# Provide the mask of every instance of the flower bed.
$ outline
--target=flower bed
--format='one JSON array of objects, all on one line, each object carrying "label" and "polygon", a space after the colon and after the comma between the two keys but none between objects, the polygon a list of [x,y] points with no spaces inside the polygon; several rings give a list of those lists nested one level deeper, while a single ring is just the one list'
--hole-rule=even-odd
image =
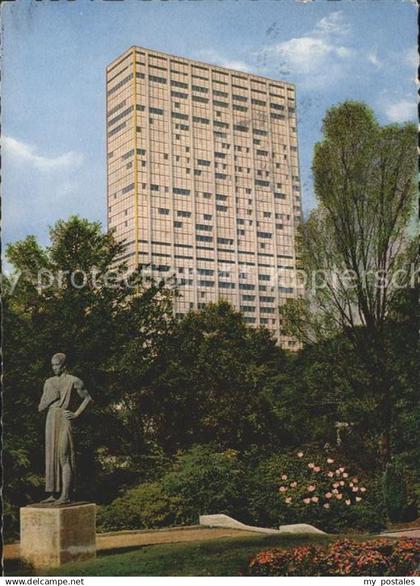
[{"label": "flower bed", "polygon": [[379,539],[365,542],[357,542],[349,540],[339,540],[325,548],[318,546],[309,546],[297,547],[290,550],[282,549],[274,549],[261,552],[249,561],[249,575],[254,576],[404,576],[417,575],[416,570],[420,562],[420,541],[409,539],[397,541]]}]

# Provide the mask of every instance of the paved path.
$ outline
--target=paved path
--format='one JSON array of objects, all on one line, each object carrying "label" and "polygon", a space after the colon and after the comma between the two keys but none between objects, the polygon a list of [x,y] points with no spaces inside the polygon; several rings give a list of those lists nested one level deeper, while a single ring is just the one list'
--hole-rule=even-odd
[{"label": "paved path", "polygon": [[[166,543],[174,543],[205,540],[229,537],[251,536],[255,536],[255,533],[233,529],[217,528],[209,528],[197,526],[191,526],[180,528],[172,528],[150,531],[149,530],[139,531],[135,530],[97,534],[96,538],[97,548],[98,551]],[[10,560],[19,558],[19,543],[4,545],[4,558]]]},{"label": "paved path", "polygon": [[412,529],[396,530],[389,532],[385,532],[381,534],[381,536],[388,537],[410,538],[420,539],[420,528],[414,528]]}]

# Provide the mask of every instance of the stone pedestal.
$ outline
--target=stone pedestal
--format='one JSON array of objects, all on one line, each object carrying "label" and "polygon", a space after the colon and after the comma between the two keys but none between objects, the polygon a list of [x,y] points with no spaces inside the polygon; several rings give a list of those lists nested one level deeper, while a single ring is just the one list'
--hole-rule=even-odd
[{"label": "stone pedestal", "polygon": [[56,567],[68,562],[88,560],[96,557],[96,505],[91,503],[75,503],[55,507],[41,504],[30,505],[20,509],[20,558],[36,568]]}]

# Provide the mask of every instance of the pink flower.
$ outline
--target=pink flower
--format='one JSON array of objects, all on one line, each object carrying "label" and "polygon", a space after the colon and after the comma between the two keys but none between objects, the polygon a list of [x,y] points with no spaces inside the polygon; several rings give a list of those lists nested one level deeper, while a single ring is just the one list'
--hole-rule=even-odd
[{"label": "pink flower", "polygon": [[330,504],[328,503],[326,503],[322,506],[326,509],[329,509],[330,508]]},{"label": "pink flower", "polygon": [[351,500],[350,499],[346,499],[345,501],[346,505],[351,505]]},{"label": "pink flower", "polygon": [[300,458],[302,458],[304,454],[303,455],[303,451],[302,453],[301,451],[297,453],[297,457]]},{"label": "pink flower", "polygon": [[318,472],[320,472],[321,468],[317,466],[313,468],[313,471],[317,473]]},{"label": "pink flower", "polygon": [[315,491],[316,490],[316,486],[315,485],[312,485],[308,486],[307,490],[311,492]]},{"label": "pink flower", "polygon": [[336,499],[341,500],[343,496],[341,493],[337,493],[339,494],[336,494]]},{"label": "pink flower", "polygon": [[328,472],[327,476],[331,478],[334,477],[334,473],[330,471],[331,472]]},{"label": "pink flower", "polygon": [[364,491],[365,493],[367,489],[364,487],[360,487],[360,491],[364,493]]},{"label": "pink flower", "polygon": [[279,492],[285,492],[287,491],[287,487],[283,486],[280,486],[279,488]]},{"label": "pink flower", "polygon": [[290,487],[295,488],[297,486],[297,482],[295,481],[294,481],[290,483]]},{"label": "pink flower", "polygon": [[356,477],[354,478],[352,478],[352,482],[354,483],[358,483],[358,478]]},{"label": "pink flower", "polygon": [[341,484],[338,482],[334,482],[332,486],[334,487],[332,488],[339,488],[337,487]]},{"label": "pink flower", "polygon": [[312,502],[313,502],[317,503],[319,500],[320,499],[316,496],[313,496],[312,498]]},{"label": "pink flower", "polygon": [[356,499],[355,497],[356,502],[360,502],[362,499],[362,498],[357,496]]},{"label": "pink flower", "polygon": [[338,489],[334,488],[332,491],[333,494],[338,494],[339,493]]},{"label": "pink flower", "polygon": [[309,504],[311,501],[311,499],[309,498],[304,498],[303,501],[305,504]]},{"label": "pink flower", "polygon": [[288,478],[286,474],[284,474],[281,476],[281,480],[287,480],[287,478]]},{"label": "pink flower", "polygon": [[326,498],[329,499],[333,497],[331,496],[333,496],[331,492],[327,492],[325,495]]},{"label": "pink flower", "polygon": [[286,503],[289,504],[292,502],[292,498],[290,497],[286,497],[285,500]]},{"label": "pink flower", "polygon": [[308,467],[311,469],[314,468],[315,464],[311,462],[312,463],[308,463]]},{"label": "pink flower", "polygon": [[330,464],[334,463],[334,460],[332,458],[328,458],[327,461],[328,464]]}]

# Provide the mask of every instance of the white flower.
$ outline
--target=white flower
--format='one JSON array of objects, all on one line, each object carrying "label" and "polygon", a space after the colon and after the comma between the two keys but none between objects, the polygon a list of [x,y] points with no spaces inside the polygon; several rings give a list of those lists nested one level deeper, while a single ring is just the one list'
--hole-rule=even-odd
[{"label": "white flower", "polygon": [[311,462],[312,463],[308,463],[308,468],[312,469],[313,467],[314,469],[315,464]]},{"label": "white flower", "polygon": [[351,500],[350,499],[346,499],[345,501],[346,505],[351,505]]},{"label": "white flower", "polygon": [[329,509],[330,508],[330,504],[328,503],[326,503],[322,506],[326,509]]},{"label": "white flower", "polygon": [[331,478],[334,477],[334,473],[332,472],[328,472],[327,476]]},{"label": "white flower", "polygon": [[279,488],[279,492],[285,492],[287,491],[287,487],[283,486],[280,486]]},{"label": "white flower", "polygon": [[362,498],[357,496],[356,499],[355,497],[356,502],[360,502],[362,499]]},{"label": "white flower", "polygon": [[364,491],[365,493],[367,489],[364,487],[360,487],[360,491],[364,493]]},{"label": "white flower", "polygon": [[286,497],[285,500],[286,503],[289,504],[292,502],[292,498],[290,497]]},{"label": "white flower", "polygon": [[334,463],[334,460],[330,458],[328,458],[327,461],[328,464],[330,464]]},{"label": "white flower", "polygon": [[343,474],[343,478],[348,478],[349,475],[347,475],[349,474],[344,472]]},{"label": "white flower", "polygon": [[302,453],[304,452],[298,452],[297,455],[298,458],[302,458],[304,454]]},{"label": "white flower", "polygon": [[281,477],[281,480],[287,480],[288,476],[287,478],[287,475],[283,474]]},{"label": "white flower", "polygon": [[305,504],[309,504],[311,501],[311,499],[309,498],[304,498],[303,501]]},{"label": "white flower", "polygon": [[295,488],[297,486],[297,482],[295,481],[294,481],[290,483],[290,487]]},{"label": "white flower", "polygon": [[312,502],[313,502],[317,503],[319,499],[317,496],[313,496],[312,498]]}]

